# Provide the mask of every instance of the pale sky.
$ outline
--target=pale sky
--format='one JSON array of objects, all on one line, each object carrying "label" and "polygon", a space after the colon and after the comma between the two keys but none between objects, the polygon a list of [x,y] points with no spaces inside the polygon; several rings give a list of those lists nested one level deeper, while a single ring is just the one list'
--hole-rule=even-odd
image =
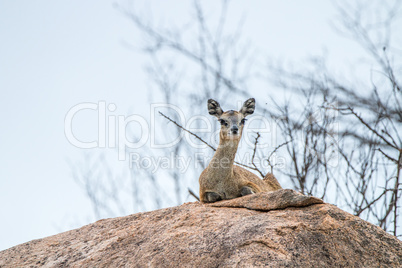
[{"label": "pale sky", "polygon": [[[117,105],[116,114],[137,113],[149,108],[148,89],[149,82],[143,68],[148,59],[137,50],[132,50],[123,44],[130,43],[139,48],[142,39],[130,20],[114,8],[112,0],[82,1],[18,0],[8,1],[2,0],[0,4],[0,108],[0,147],[1,151],[0,172],[0,250],[25,242],[79,227],[92,221],[90,204],[83,191],[73,180],[68,162],[81,158],[88,150],[76,148],[66,140],[64,132],[64,120],[67,113],[73,106],[86,102],[96,103],[103,101]],[[313,55],[321,55],[324,50],[328,52],[331,64],[342,69],[359,56],[360,50],[351,42],[335,34],[329,23],[334,17],[334,8],[328,0],[290,1],[235,1],[231,4],[231,17],[246,15],[246,22],[243,31],[258,49],[269,57],[302,61]],[[171,17],[180,24],[180,18],[188,16],[189,1],[155,1],[136,1],[143,7],[152,8],[154,18],[165,17],[168,22]],[[90,114],[86,117],[77,119],[75,127],[77,135],[84,140],[95,139],[97,124],[96,114]],[[214,10],[214,1],[205,1],[206,10]]]}]

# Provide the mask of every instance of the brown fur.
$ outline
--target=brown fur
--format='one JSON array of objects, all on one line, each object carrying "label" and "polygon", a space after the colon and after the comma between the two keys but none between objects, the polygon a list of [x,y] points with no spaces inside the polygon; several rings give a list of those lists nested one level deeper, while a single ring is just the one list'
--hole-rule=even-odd
[{"label": "brown fur", "polygon": [[224,199],[232,199],[244,195],[253,193],[274,191],[282,188],[274,176],[270,172],[262,180],[253,173],[243,168],[233,164],[244,125],[244,118],[248,115],[254,113],[255,104],[255,100],[251,99],[247,100],[239,112],[230,110],[231,111],[223,112],[218,102],[210,99],[208,102],[208,109],[210,114],[216,116],[221,121],[220,142],[218,147],[211,161],[206,169],[201,174],[199,178],[200,188],[200,198],[201,202],[213,202]]}]

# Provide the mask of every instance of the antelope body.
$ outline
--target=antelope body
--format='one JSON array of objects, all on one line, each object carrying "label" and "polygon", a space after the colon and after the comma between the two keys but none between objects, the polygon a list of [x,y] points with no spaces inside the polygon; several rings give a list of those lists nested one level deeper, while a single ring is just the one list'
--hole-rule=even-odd
[{"label": "antelope body", "polygon": [[269,172],[263,180],[253,173],[239,166],[233,164],[239,143],[241,138],[244,125],[247,116],[254,113],[255,105],[255,99],[250,97],[243,105],[239,112],[231,110],[223,112],[218,102],[212,99],[208,99],[208,108],[209,114],[216,116],[221,124],[220,137],[219,145],[211,161],[205,170],[201,174],[199,178],[200,190],[200,202],[215,202],[220,200],[229,199],[260,192],[268,192],[277,190],[282,188],[274,176]]}]

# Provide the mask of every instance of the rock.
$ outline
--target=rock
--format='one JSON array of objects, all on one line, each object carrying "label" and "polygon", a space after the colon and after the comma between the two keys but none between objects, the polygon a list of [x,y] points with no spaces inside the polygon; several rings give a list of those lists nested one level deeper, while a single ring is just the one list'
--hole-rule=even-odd
[{"label": "rock", "polygon": [[321,204],[324,202],[320,199],[315,197],[310,196],[306,196],[293,190],[289,189],[283,189],[273,192],[268,192],[260,193],[257,195],[250,195],[235,199],[212,203],[211,206],[216,207],[226,207],[245,208],[255,210],[268,211],[278,209],[283,209],[289,207],[305,207],[314,204]]},{"label": "rock", "polygon": [[212,204],[188,203],[179,206],[117,218],[101,220],[81,228],[42,239],[31,241],[0,252],[0,267],[37,267],[41,266],[54,267],[184,267],[216,267],[220,266],[253,267],[259,266],[278,267],[286,266],[291,267],[402,267],[402,242],[382,229],[316,198],[306,197],[292,190],[281,190],[273,193],[262,193]]}]

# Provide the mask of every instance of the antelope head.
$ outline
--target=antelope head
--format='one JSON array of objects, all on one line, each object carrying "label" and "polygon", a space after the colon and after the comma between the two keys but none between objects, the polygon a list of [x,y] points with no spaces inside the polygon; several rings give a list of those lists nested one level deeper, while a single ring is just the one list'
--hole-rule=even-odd
[{"label": "antelope head", "polygon": [[225,112],[223,111],[218,102],[212,99],[208,99],[208,111],[210,115],[217,117],[221,125],[220,138],[224,140],[229,139],[240,140],[245,122],[247,116],[254,113],[255,105],[255,98],[251,98],[244,102],[242,107],[239,111],[229,110]]}]

